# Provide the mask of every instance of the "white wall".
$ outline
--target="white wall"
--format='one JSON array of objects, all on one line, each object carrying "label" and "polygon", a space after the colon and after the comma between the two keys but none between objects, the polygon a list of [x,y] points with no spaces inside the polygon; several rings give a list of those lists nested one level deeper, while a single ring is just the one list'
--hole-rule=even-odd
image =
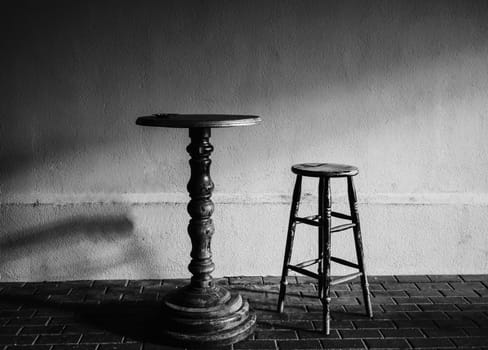
[{"label": "white wall", "polygon": [[[361,174],[356,178],[369,272],[373,274],[486,273],[488,266],[488,141],[488,9],[486,2],[360,1],[275,1],[131,1],[101,1],[24,3],[4,12],[0,62],[3,68],[0,84],[0,179],[1,183],[0,270],[1,280],[28,280],[105,278],[187,277],[190,243],[187,235],[186,188],[189,172],[185,147],[189,141],[187,130],[145,128],[134,125],[137,116],[158,112],[259,114],[264,120],[260,126],[213,130],[211,141],[215,147],[212,168],[215,191],[214,275],[279,275],[281,268],[290,198],[294,179],[289,169],[293,163],[311,161],[343,162],[358,165]],[[316,232],[299,226],[296,260],[315,254]],[[346,233],[333,241],[337,255],[353,257],[351,237]],[[344,206],[344,185],[339,180],[333,183],[338,207]],[[317,199],[308,195],[303,207],[311,213]],[[316,183],[308,181],[304,192],[316,194]]]}]

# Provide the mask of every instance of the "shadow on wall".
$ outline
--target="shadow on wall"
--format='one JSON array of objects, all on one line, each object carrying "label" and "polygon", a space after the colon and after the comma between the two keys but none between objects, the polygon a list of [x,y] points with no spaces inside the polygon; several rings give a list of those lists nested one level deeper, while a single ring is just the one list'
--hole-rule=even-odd
[{"label": "shadow on wall", "polygon": [[60,239],[70,241],[77,239],[87,239],[96,243],[102,241],[112,241],[121,238],[127,238],[133,230],[133,222],[127,217],[123,215],[121,216],[101,216],[85,217],[81,216],[63,220],[43,226],[14,233],[13,238],[9,239],[0,240],[0,247],[3,251],[7,251],[12,253],[21,249],[26,246],[34,248],[50,240],[56,241]]},{"label": "shadow on wall", "polygon": [[[78,270],[77,278],[89,277],[123,264],[150,256],[130,228],[113,222],[128,220],[127,210],[105,216],[96,211],[63,212],[45,205],[42,213],[15,199],[25,195],[34,201],[38,194],[82,195],[88,193],[182,192],[181,182],[187,180],[186,130],[179,133],[168,129],[147,130],[134,126],[135,116],[156,112],[253,113],[265,115],[266,123],[255,131],[214,133],[219,159],[214,168],[227,178],[217,182],[225,192],[242,193],[243,189],[282,193],[287,184],[291,159],[303,161],[327,151],[327,159],[357,160],[366,175],[364,191],[387,192],[390,178],[401,193],[464,189],[450,184],[445,167],[458,177],[461,161],[472,163],[473,180],[478,183],[485,129],[486,53],[488,46],[488,2],[484,1],[252,1],[143,1],[90,0],[77,2],[28,0],[10,3],[1,10],[0,64],[3,69],[0,90],[0,195],[19,207],[13,218],[0,217],[1,274],[29,279],[69,279]],[[474,115],[480,115],[478,124],[465,122]],[[377,164],[389,164],[390,173]],[[443,148],[444,141],[452,143],[451,149]],[[457,105],[461,110],[447,113]],[[446,177],[446,186],[437,185]]]},{"label": "shadow on wall", "polygon": [[48,224],[39,225],[26,229],[4,233],[0,237],[0,274],[4,279],[41,280],[69,280],[75,278],[93,278],[93,276],[102,275],[106,272],[132,263],[136,260],[147,259],[133,234],[134,226],[130,218],[125,214],[115,215],[100,215],[95,214],[75,216]]},{"label": "shadow on wall", "polygon": [[[244,159],[257,170],[276,159],[273,169],[283,169],[291,158],[302,159],[311,151],[303,139],[312,140],[316,151],[327,149],[331,158],[358,158],[357,154],[368,147],[366,140],[394,119],[417,119],[423,130],[437,130],[436,124],[423,123],[432,119],[437,106],[458,96],[464,101],[474,78],[487,74],[481,59],[472,70],[463,71],[465,58],[482,58],[488,43],[488,7],[486,1],[252,1],[231,2],[225,1],[87,1],[71,3],[56,0],[12,2],[11,7],[3,9],[1,55],[0,60],[5,73],[0,82],[0,143],[1,179],[12,192],[26,189],[41,192],[56,191],[55,184],[45,179],[52,177],[65,187],[83,191],[142,192],[155,189],[170,192],[178,187],[166,188],[181,178],[186,158],[181,151],[188,140],[166,130],[142,131],[133,125],[136,116],[154,112],[253,113],[266,115],[266,127],[256,128],[256,136],[246,150],[236,147],[226,160],[226,173],[237,171],[231,159]],[[160,165],[176,164],[168,160],[167,154],[181,156],[182,161],[169,174],[165,186],[159,183]],[[256,179],[264,189],[284,188],[279,180],[286,172],[273,173]],[[350,156],[335,150],[339,139],[343,145],[351,143]],[[401,125],[380,130],[387,135],[406,130]],[[411,146],[406,136],[404,143],[394,140],[398,150]],[[351,125],[360,126],[369,132],[361,136]],[[276,138],[287,140],[286,144],[276,142],[274,146],[268,141]],[[254,178],[245,178],[242,187],[252,184]],[[223,136],[238,143],[233,132]],[[246,154],[261,154],[267,149],[267,155],[252,158]],[[121,174],[131,174],[130,184]],[[340,137],[352,132],[349,140]],[[133,169],[145,169],[144,175]]]}]

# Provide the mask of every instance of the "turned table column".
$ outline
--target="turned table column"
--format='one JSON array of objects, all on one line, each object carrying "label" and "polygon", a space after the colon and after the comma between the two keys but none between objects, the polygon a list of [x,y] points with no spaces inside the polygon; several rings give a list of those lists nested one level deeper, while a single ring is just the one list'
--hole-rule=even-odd
[{"label": "turned table column", "polygon": [[213,146],[209,143],[210,133],[210,128],[191,128],[189,131],[191,142],[188,146],[187,150],[191,157],[190,161],[191,175],[187,188],[191,198],[187,208],[191,218],[188,229],[192,244],[192,250],[191,254],[192,260],[188,267],[192,274],[191,283],[192,288],[207,288],[212,286],[213,282],[211,274],[216,267],[212,261],[211,244],[211,239],[214,232],[214,226],[211,217],[215,206],[211,200],[211,196],[214,186],[210,176],[210,155],[213,150]]},{"label": "turned table column", "polygon": [[211,128],[244,126],[258,124],[262,120],[256,116],[228,115],[187,115],[164,114],[137,118],[138,125],[168,127],[189,128],[191,142],[186,148],[191,157],[190,161],[191,175],[187,187],[191,199],[187,208],[191,217],[188,227],[188,233],[192,242],[191,261],[188,267],[192,275],[190,284],[169,293],[163,301],[164,322],[163,331],[166,335],[177,341],[190,344],[219,345],[232,344],[245,338],[252,333],[256,319],[255,314],[250,311],[248,302],[236,293],[231,293],[224,287],[215,285],[211,275],[215,267],[212,260],[211,243],[214,227],[211,217],[214,209],[211,197],[214,186],[210,176],[210,156],[214,147],[210,144]]}]

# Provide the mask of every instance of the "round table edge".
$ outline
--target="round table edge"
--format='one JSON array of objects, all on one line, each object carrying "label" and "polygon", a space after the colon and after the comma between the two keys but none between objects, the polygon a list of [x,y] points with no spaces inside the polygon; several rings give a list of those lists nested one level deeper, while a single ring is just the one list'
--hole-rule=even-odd
[{"label": "round table edge", "polygon": [[181,128],[225,128],[232,127],[249,126],[256,125],[262,122],[261,117],[257,116],[250,116],[247,118],[223,121],[175,121],[174,119],[168,120],[154,116],[141,116],[136,119],[136,124],[142,126],[158,127]]}]

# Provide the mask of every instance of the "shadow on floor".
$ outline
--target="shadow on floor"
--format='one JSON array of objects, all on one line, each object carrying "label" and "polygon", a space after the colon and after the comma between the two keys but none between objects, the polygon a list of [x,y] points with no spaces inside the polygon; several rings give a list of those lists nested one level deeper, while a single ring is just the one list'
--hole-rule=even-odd
[{"label": "shadow on floor", "polygon": [[[164,345],[177,345],[163,338],[161,330],[165,320],[165,316],[157,300],[149,302],[126,302],[110,301],[103,292],[104,288],[80,287],[77,292],[72,295],[52,299],[63,300],[59,302],[50,300],[52,296],[40,295],[15,295],[8,292],[0,296],[0,304],[15,307],[22,305],[23,310],[36,309],[38,315],[54,315],[50,322],[51,326],[67,324],[64,333],[88,334],[92,336],[99,334],[100,338],[120,335],[120,339],[124,336],[125,342],[146,342]],[[80,298],[80,292],[85,294]]]}]

